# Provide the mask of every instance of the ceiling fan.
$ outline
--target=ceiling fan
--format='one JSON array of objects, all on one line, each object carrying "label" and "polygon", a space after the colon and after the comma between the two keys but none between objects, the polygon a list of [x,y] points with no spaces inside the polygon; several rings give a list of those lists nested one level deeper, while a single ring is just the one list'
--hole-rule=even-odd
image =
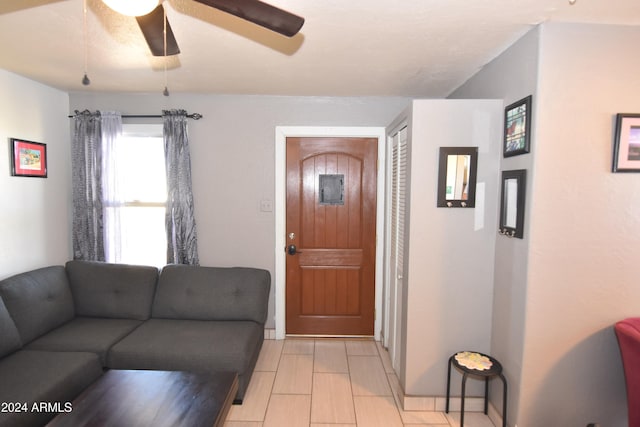
[{"label": "ceiling fan", "polygon": [[[153,56],[177,55],[180,51],[177,42],[168,22],[166,22],[166,47],[165,43],[165,17],[162,0],[148,0],[144,1],[138,0],[102,0],[105,4],[117,12],[135,17]],[[300,29],[304,23],[304,18],[258,0],[193,0],[199,3],[218,9],[288,37],[294,36]],[[142,6],[137,10],[131,10],[131,5]],[[141,3],[147,3],[146,8]]]}]

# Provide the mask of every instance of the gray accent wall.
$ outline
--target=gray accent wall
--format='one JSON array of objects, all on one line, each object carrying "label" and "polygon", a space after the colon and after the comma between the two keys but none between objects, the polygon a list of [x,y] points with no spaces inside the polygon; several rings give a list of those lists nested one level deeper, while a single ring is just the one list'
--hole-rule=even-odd
[{"label": "gray accent wall", "polygon": [[504,363],[511,390],[509,424],[530,427],[563,426],[583,426],[593,421],[608,427],[627,426],[625,385],[620,355],[613,328],[615,321],[640,314],[640,289],[637,277],[640,237],[639,227],[640,181],[637,174],[611,173],[615,113],[640,113],[640,82],[637,71],[640,67],[640,57],[633,54],[640,42],[640,27],[634,26],[546,23],[532,31],[453,93],[452,97],[504,97],[506,103],[533,92],[535,117],[533,131],[532,154],[502,161],[502,168],[526,167],[531,171],[525,220],[528,225],[523,242],[498,239],[495,256],[496,273],[491,348]]},{"label": "gray accent wall", "polygon": [[[502,98],[505,106],[533,94],[534,122],[531,143],[533,150],[528,154],[504,158],[501,145],[496,153],[500,168],[495,171],[499,193],[499,178],[502,170],[527,169],[527,198],[525,208],[525,229],[523,239],[511,238],[495,235],[495,256],[492,260],[494,271],[492,325],[490,339],[491,354],[502,363],[510,390],[508,399],[508,420],[513,426],[518,409],[525,341],[524,331],[528,280],[528,255],[529,251],[532,197],[532,184],[534,177],[533,165],[537,144],[537,134],[535,126],[539,102],[537,94],[539,37],[540,28],[536,27],[490,63],[463,85],[450,95],[449,99],[464,98]],[[492,384],[492,402],[496,408],[502,408],[502,395],[501,384]]]}]

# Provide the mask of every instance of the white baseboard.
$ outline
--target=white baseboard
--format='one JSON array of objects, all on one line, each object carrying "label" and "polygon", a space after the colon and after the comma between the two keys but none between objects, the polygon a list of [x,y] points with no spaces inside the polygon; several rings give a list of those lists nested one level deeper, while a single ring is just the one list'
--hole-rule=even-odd
[{"label": "white baseboard", "polygon": [[[400,400],[405,411],[426,411],[445,412],[446,408],[446,397],[438,396],[433,397],[425,396],[411,396],[401,395]],[[484,397],[465,397],[465,412],[484,412]],[[502,426],[502,416],[490,401],[488,407],[488,416],[494,426]],[[449,412],[459,412],[461,407],[461,397],[450,397],[449,408]]]},{"label": "white baseboard", "polygon": [[264,339],[267,340],[272,340],[276,339],[276,334],[275,329],[269,329],[265,328],[264,331]]},{"label": "white baseboard", "polygon": [[[436,396],[409,396],[405,395],[400,398],[404,411],[427,411],[444,412],[446,409],[446,397]],[[480,397],[465,397],[465,412],[484,412],[484,398]],[[449,411],[455,412],[459,412],[461,407],[461,398],[457,397],[451,397],[449,403]]]}]

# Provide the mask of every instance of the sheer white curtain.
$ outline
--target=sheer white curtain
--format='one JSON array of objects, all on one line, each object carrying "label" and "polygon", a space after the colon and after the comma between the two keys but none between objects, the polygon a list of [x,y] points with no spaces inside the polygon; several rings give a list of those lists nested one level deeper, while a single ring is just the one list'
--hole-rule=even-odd
[{"label": "sheer white curtain", "polygon": [[104,200],[103,204],[104,214],[103,220],[104,226],[104,235],[105,257],[107,262],[122,262],[122,255],[121,212],[125,202],[123,192],[125,183],[121,181],[123,175],[119,173],[118,168],[122,163],[122,120],[120,112],[109,111],[101,112],[102,118],[102,183]]}]

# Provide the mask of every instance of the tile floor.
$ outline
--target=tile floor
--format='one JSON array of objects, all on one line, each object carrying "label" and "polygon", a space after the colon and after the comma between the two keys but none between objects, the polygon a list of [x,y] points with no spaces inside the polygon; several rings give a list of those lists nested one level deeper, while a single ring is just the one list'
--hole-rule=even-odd
[{"label": "tile floor", "polygon": [[[242,405],[233,405],[224,427],[426,427],[459,427],[459,413],[404,411],[398,405],[392,387],[397,381],[390,365],[387,352],[374,340],[322,339],[265,340],[251,381]],[[465,427],[494,427],[488,417],[481,413],[467,412],[465,416]]]}]

